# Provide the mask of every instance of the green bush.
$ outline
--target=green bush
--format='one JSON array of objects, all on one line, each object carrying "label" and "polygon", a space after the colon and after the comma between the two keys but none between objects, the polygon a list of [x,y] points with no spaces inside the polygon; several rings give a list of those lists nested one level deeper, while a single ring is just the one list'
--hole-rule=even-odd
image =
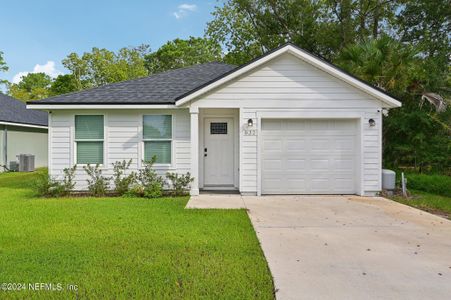
[{"label": "green bush", "polygon": [[108,192],[109,188],[109,182],[111,179],[111,177],[106,177],[102,175],[102,171],[99,166],[99,164],[96,164],[94,168],[93,166],[89,165],[83,167],[83,168],[91,179],[87,179],[89,192],[94,196],[98,197],[103,196]]},{"label": "green bush", "polygon": [[435,194],[444,196],[451,197],[451,177],[444,175],[438,175],[416,174],[411,173],[406,175],[407,179],[407,188],[410,189],[422,191]]},{"label": "green bush", "polygon": [[195,179],[190,175],[190,173],[189,172],[184,175],[180,175],[176,173],[167,172],[166,175],[170,182],[170,192],[172,196],[183,196],[188,194],[191,182]]},{"label": "green bush", "polygon": [[128,162],[124,160],[122,162],[118,161],[112,164],[113,165],[114,175],[113,174],[115,188],[115,192],[119,195],[123,195],[127,193],[136,181],[136,173],[132,172],[127,175],[125,175],[130,166],[132,162],[132,158]]},{"label": "green bush", "polygon": [[69,195],[73,190],[75,184],[73,181],[76,169],[76,165],[71,168],[66,168],[63,170],[64,174],[64,177],[62,181],[56,180],[50,176],[47,172],[43,173],[39,173],[34,185],[36,190],[37,194],[42,197],[60,197]]},{"label": "green bush", "polygon": [[63,171],[64,175],[63,182],[64,189],[67,194],[71,194],[69,193],[72,192],[75,186],[75,184],[74,179],[77,166],[75,165],[71,168],[65,168]]},{"label": "green bush", "polygon": [[136,196],[150,198],[157,198],[163,196],[164,179],[156,173],[156,172],[152,167],[156,160],[156,155],[149,161],[143,161],[144,168],[139,170],[136,183],[130,190],[126,195],[131,196]]}]

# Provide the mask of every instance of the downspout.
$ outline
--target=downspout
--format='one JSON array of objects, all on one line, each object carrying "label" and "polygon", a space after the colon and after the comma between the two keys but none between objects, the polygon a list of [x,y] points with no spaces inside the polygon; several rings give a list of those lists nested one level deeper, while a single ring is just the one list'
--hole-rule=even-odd
[{"label": "downspout", "polygon": [[8,170],[7,163],[8,155],[7,151],[8,147],[7,141],[9,140],[7,138],[8,132],[6,124],[4,127],[3,142],[4,154],[3,156],[4,162],[3,166],[5,170]]}]

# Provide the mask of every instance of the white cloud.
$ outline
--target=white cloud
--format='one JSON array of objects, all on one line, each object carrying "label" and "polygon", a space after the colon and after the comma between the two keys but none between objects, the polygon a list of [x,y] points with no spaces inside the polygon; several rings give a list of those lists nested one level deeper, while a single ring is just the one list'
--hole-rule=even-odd
[{"label": "white cloud", "polygon": [[37,64],[34,66],[33,71],[29,72],[25,71],[17,73],[13,78],[11,82],[16,84],[21,81],[23,76],[25,76],[30,73],[44,73],[48,75],[53,78],[57,77],[58,75],[62,74],[62,72],[56,69],[54,61],[47,61],[47,63],[43,65]]},{"label": "white cloud", "polygon": [[187,3],[177,6],[178,10],[173,13],[173,14],[176,19],[180,19],[187,16],[190,12],[194,12],[197,11],[197,5],[193,4],[185,4]]}]

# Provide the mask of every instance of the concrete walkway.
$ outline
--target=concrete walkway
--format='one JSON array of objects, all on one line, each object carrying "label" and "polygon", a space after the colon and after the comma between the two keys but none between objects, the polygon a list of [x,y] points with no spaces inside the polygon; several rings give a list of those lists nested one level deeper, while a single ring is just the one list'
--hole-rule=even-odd
[{"label": "concrete walkway", "polygon": [[[230,197],[235,198],[226,205],[220,204],[232,209],[232,202],[242,205],[248,209],[250,218],[256,231],[274,279],[277,299],[451,299],[451,222],[447,220],[407,206],[382,198],[373,198],[334,196],[283,196],[243,197],[235,195]],[[201,195],[205,198],[199,202],[206,208],[208,199],[212,199],[210,209],[223,199]]]}]

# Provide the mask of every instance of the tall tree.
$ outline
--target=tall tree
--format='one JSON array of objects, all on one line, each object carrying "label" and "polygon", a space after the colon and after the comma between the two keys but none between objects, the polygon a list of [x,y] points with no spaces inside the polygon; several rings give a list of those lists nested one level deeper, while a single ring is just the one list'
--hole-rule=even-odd
[{"label": "tall tree", "polygon": [[324,9],[324,2],[304,0],[295,1],[285,0],[278,1],[268,0],[227,0],[222,7],[217,7],[213,13],[214,19],[207,24],[206,36],[224,46],[227,50],[226,61],[237,64],[242,64],[261,54],[286,42],[291,41],[309,50],[317,52],[328,52],[327,42],[321,41],[326,35],[318,36],[314,33],[321,33],[318,29],[322,24],[318,21],[322,18]]},{"label": "tall tree", "polygon": [[42,99],[47,97],[51,94],[49,90],[52,80],[50,76],[44,73],[29,73],[21,78],[20,82],[16,84],[11,84],[9,88],[9,94],[13,97],[17,99],[25,101],[32,100],[37,100]]},{"label": "tall tree", "polygon": [[398,26],[397,32],[402,42],[411,44],[419,49],[424,60],[424,65],[425,73],[429,74],[427,84],[432,88],[439,87],[443,93],[449,91],[449,73],[451,46],[451,6],[449,0],[417,0],[413,1],[407,1],[399,13],[397,22]]},{"label": "tall tree", "polygon": [[226,60],[236,63],[244,63],[268,50],[290,41],[308,50],[331,60],[337,55],[342,48],[358,40],[362,40],[371,36],[376,37],[383,31],[390,30],[397,10],[403,0],[271,0],[226,0],[223,6],[217,7],[213,13],[214,18],[207,26],[206,35],[222,45],[227,49]]},{"label": "tall tree", "polygon": [[[8,71],[9,68],[8,67],[3,57],[3,53],[4,52],[0,51],[0,72],[4,72]],[[0,87],[3,84],[5,84],[9,81],[0,79]]]},{"label": "tall tree", "polygon": [[69,54],[62,62],[65,67],[69,69],[74,78],[78,90],[99,86],[106,84],[143,77],[149,75],[144,63],[144,57],[148,52],[149,47],[146,44],[135,48],[122,48],[116,53],[107,49],[93,48],[91,52],[86,52],[80,56],[75,53]]},{"label": "tall tree", "polygon": [[[385,35],[376,40],[368,40],[345,48],[337,59],[337,63],[350,72],[380,87],[397,96],[403,100],[403,106],[390,112],[389,116],[384,121],[384,139],[383,143],[384,153],[384,163],[385,167],[397,168],[402,167],[413,167],[420,171],[432,171],[451,172],[451,113],[448,102],[438,106],[436,102],[427,103],[421,106],[422,95],[427,94],[431,91],[427,83],[429,75],[424,72],[424,61],[419,54],[419,50],[401,43]],[[432,90],[433,93],[439,90]]]},{"label": "tall tree", "polygon": [[209,39],[203,38],[190,37],[189,39],[185,40],[181,39],[177,39],[168,42],[162,46],[156,51],[145,56],[145,64],[150,74],[151,73],[155,73],[171,69],[179,68],[207,62],[220,61],[222,60],[222,50],[219,44]]}]

